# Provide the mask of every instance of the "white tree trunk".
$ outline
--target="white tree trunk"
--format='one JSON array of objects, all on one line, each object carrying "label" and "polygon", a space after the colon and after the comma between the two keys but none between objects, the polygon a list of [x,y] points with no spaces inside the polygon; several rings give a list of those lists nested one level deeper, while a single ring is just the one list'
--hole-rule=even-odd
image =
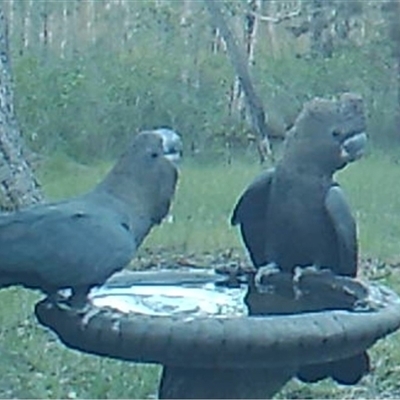
[{"label": "white tree trunk", "polygon": [[68,1],[70,0],[64,0],[63,3],[62,16],[62,20],[61,24],[62,24],[61,32],[62,32],[61,36],[62,38],[60,44],[60,52],[61,58],[65,58],[66,53],[66,49],[68,41]]},{"label": "white tree trunk", "polygon": [[[279,53],[279,46],[276,31],[276,24],[272,22],[272,20],[268,21],[267,22],[267,27],[270,40],[270,44],[271,54],[276,57]],[[271,0],[266,4],[268,5],[267,10],[267,14],[273,17],[276,15],[277,11],[277,1],[275,0]]]},{"label": "white tree trunk", "polygon": [[191,4],[192,4],[191,0],[183,0],[183,6],[180,20],[180,24],[182,31],[184,49],[184,53],[182,56],[183,60],[182,61],[181,80],[183,84],[188,85],[189,83],[189,66],[191,55],[190,57],[191,52],[190,45],[190,30],[189,21],[191,14]]},{"label": "white tree trunk", "polygon": [[92,44],[96,42],[96,38],[94,29],[95,15],[94,0],[86,0],[86,24],[87,36],[89,40]]}]

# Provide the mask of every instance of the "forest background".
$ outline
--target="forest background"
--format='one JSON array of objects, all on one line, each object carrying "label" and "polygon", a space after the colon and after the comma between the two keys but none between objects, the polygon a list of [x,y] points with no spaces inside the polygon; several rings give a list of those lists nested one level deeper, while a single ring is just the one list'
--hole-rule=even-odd
[{"label": "forest background", "polygon": [[[116,157],[134,131],[161,125],[171,126],[183,135],[186,147],[193,154],[208,152],[219,154],[231,149],[246,149],[253,133],[240,82],[237,78],[220,31],[213,26],[205,2],[186,0],[129,1],[125,0],[69,0],[59,1],[5,0],[3,8],[9,24],[10,45],[15,83],[17,116],[24,136],[33,150],[46,153],[60,151],[80,162]],[[283,1],[244,0],[218,3],[245,56],[254,85],[264,107],[271,136],[283,137],[305,101],[316,96],[331,96],[344,91],[357,91],[365,97],[369,118],[369,135],[374,145],[392,147],[399,144],[400,84],[400,15],[398,2],[372,1]]]}]

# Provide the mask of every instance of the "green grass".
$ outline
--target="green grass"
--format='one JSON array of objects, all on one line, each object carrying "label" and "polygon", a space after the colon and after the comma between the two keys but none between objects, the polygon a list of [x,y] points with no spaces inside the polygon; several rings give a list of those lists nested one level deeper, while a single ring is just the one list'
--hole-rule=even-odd
[{"label": "green grass", "polygon": [[[244,161],[235,163],[231,165],[211,163],[196,163],[189,160],[181,165],[180,179],[171,212],[174,217],[174,224],[166,223],[154,229],[151,236],[147,238],[144,246],[170,248],[180,251],[199,252],[213,251],[231,247],[240,247],[236,230],[231,228],[229,224],[229,217],[236,199],[249,181],[259,172],[261,167],[256,161],[252,163]],[[82,166],[66,159],[57,157],[48,161],[43,167],[39,174],[44,185],[44,189],[47,196],[52,199],[58,199],[81,193],[90,188],[96,182],[100,180],[109,167],[106,163],[94,167]]]},{"label": "green grass", "polygon": [[[35,301],[40,298],[40,294],[20,289],[8,289],[0,292],[1,309],[0,320],[0,397],[35,398],[143,398],[156,394],[159,371],[158,366],[144,366],[82,354],[65,348],[53,334],[39,327],[32,313]],[[236,199],[244,188],[262,168],[256,163],[238,159],[231,165],[216,162],[204,163],[187,160],[181,165],[181,177],[172,211],[174,222],[158,226],[147,239],[139,253],[151,248],[155,252],[178,254],[218,253],[232,248],[245,258],[245,254],[238,232],[229,226],[229,216]],[[375,152],[338,174],[338,179],[344,188],[355,212],[359,227],[360,249],[362,255],[387,260],[400,260],[400,166],[393,157]],[[305,398],[371,398],[400,396],[400,389],[397,377],[397,366],[400,362],[400,338],[396,333],[378,343],[371,351],[375,371],[354,387],[346,388],[327,381],[314,385],[303,385],[294,380],[284,388],[278,397]],[[57,156],[43,164],[38,172],[48,198],[58,199],[84,192],[102,177],[109,167],[106,163],[94,166],[81,166],[61,156]],[[384,281],[400,291],[400,280],[396,270]]]},{"label": "green grass", "polygon": [[339,174],[339,180],[345,188],[350,201],[353,206],[358,223],[361,252],[365,255],[377,256],[383,258],[400,258],[400,188],[398,181],[400,174],[400,165],[393,157],[380,153],[370,155]]},{"label": "green grass", "polygon": [[[191,252],[215,251],[230,248],[241,248],[238,232],[229,226],[229,219],[234,203],[242,191],[261,168],[257,161],[237,160],[232,164],[211,162],[207,163],[200,163],[188,160],[181,167],[180,180],[171,212],[174,216],[174,224],[166,223],[154,229],[152,233],[147,239],[144,246],[170,248]],[[361,254],[382,258],[400,258],[400,186],[397,182],[400,176],[400,164],[392,157],[376,151],[340,172],[337,176],[349,199],[358,223]],[[84,166],[62,157],[55,157],[45,163],[39,173],[45,192],[50,199],[58,199],[81,193],[90,188],[103,177],[110,165],[105,163],[95,166]]]}]

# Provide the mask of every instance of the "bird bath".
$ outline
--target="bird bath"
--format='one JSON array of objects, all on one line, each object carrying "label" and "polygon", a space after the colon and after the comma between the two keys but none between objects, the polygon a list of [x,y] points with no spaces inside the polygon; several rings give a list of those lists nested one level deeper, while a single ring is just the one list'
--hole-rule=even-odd
[{"label": "bird bath", "polygon": [[367,311],[332,310],[319,312],[307,312],[278,315],[249,316],[245,302],[248,285],[242,284],[235,288],[230,288],[216,284],[222,277],[211,270],[197,269],[190,271],[171,270],[139,272],[125,272],[115,275],[102,287],[92,291],[90,295],[91,307],[85,314],[59,307],[46,299],[36,305],[35,313],[40,323],[52,329],[66,346],[85,352],[129,361],[161,364],[163,368],[159,389],[159,398],[270,398],[290,379],[295,376],[300,366],[345,358],[371,347],[376,341],[400,328],[400,299],[395,293],[381,285],[364,284],[372,310]]}]

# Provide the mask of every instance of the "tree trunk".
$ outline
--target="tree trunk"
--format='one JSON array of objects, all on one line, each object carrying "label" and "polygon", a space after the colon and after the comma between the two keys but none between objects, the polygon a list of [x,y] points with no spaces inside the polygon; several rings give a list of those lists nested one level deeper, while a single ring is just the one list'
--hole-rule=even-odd
[{"label": "tree trunk", "polygon": [[261,141],[266,142],[264,144],[267,155],[271,154],[269,139],[269,131],[266,122],[266,118],[262,102],[256,92],[251,80],[244,52],[240,49],[234,36],[227,24],[220,9],[214,0],[205,0],[204,3],[208,10],[212,18],[213,23],[218,29],[224,39],[231,62],[240,81],[245,97],[253,128],[257,133],[259,138],[258,142],[259,144],[258,148],[261,162],[265,160],[265,154],[261,153],[263,148]]},{"label": "tree trunk", "polygon": [[312,9],[311,9],[310,32],[310,38],[311,56],[314,58],[320,57],[324,55],[324,51],[323,32],[325,28],[325,18],[323,4],[323,0],[313,0],[311,3]]},{"label": "tree trunk", "polygon": [[65,58],[66,54],[66,48],[68,41],[67,37],[69,19],[68,16],[68,7],[67,0],[64,0],[63,3],[62,20],[61,24],[62,26],[61,30],[62,30],[60,46],[60,52],[61,58]]},{"label": "tree trunk", "polygon": [[[94,0],[87,0],[86,5],[86,23],[87,37],[90,43],[95,43],[94,24],[95,19],[94,6]],[[125,8],[125,4],[121,4],[121,7]],[[125,20],[124,23],[125,25]]]},{"label": "tree trunk", "polygon": [[382,10],[386,19],[389,41],[391,49],[391,54],[393,58],[393,68],[394,78],[396,82],[397,97],[397,101],[396,114],[395,116],[397,125],[400,123],[400,0],[388,1],[382,5]]},{"label": "tree trunk", "polygon": [[15,28],[14,27],[15,23],[14,18],[14,11],[15,4],[13,3],[17,0],[9,0],[8,5],[8,14],[9,26],[8,24],[10,36],[12,36],[12,32],[13,33]]},{"label": "tree trunk", "polygon": [[279,2],[276,0],[268,0],[264,5],[265,10],[265,14],[272,17],[266,21],[267,25],[267,30],[270,41],[269,44],[270,54],[272,57],[276,57],[282,54],[282,47],[280,43],[282,39],[280,39],[276,28],[278,25],[274,20],[275,16],[278,15],[278,10]]},{"label": "tree trunk", "polygon": [[248,56],[248,65],[250,66],[254,64],[255,60],[255,49],[257,37],[259,21],[257,14],[260,13],[262,1],[260,0],[248,0],[248,5],[249,11],[246,16],[245,42],[246,48],[246,52]]},{"label": "tree trunk", "polygon": [[43,199],[42,192],[30,166],[24,157],[24,143],[20,133],[14,112],[10,65],[8,44],[7,27],[5,18],[2,9],[0,9],[0,120],[0,208],[10,210],[17,209],[22,206],[38,202]]},{"label": "tree trunk", "polygon": [[41,3],[43,4],[37,5],[42,7],[40,15],[41,19],[41,27],[40,38],[42,50],[42,53],[43,59],[46,59],[47,55],[50,38],[49,27],[49,16],[48,3],[46,2]]},{"label": "tree trunk", "polygon": [[190,19],[192,12],[191,8],[192,2],[189,0],[183,0],[183,6],[180,20],[180,24],[182,31],[184,50],[184,54],[182,54],[182,62],[181,79],[182,83],[185,87],[189,86],[190,79],[189,76],[189,67],[191,55],[190,52]]},{"label": "tree trunk", "polygon": [[393,15],[392,15],[390,31],[390,36],[392,40],[392,54],[394,58],[394,65],[396,77],[397,85],[397,113],[398,121],[400,121],[400,1],[398,0],[392,3],[393,10],[392,11]]},{"label": "tree trunk", "polygon": [[[259,22],[257,16],[260,11],[261,4],[261,0],[247,0],[247,8],[245,16],[244,33],[244,38],[245,56],[247,64],[249,71],[254,63],[254,55],[256,40],[257,30]],[[240,78],[236,76],[233,84],[230,105],[230,114],[238,116],[239,120],[244,120],[246,117],[246,107],[245,100]],[[240,30],[243,26],[243,22],[240,18]]]}]

